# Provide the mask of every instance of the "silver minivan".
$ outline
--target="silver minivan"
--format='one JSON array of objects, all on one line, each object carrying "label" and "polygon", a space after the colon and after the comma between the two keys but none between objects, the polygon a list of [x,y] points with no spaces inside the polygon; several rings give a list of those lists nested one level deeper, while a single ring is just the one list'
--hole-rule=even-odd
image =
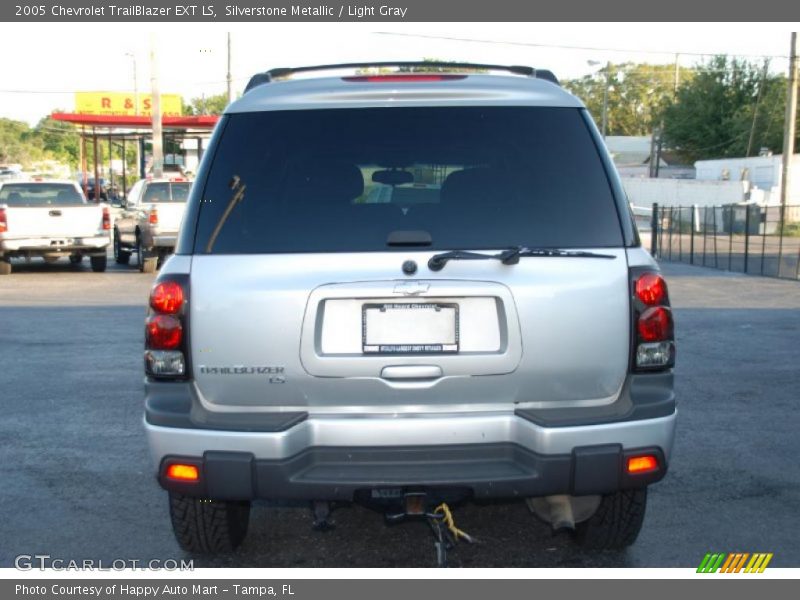
[{"label": "silver minivan", "polygon": [[621,548],[634,542],[644,519],[647,487],[666,475],[676,416],[672,369],[675,358],[673,324],[666,285],[653,258],[642,248],[624,191],[600,135],[582,102],[562,89],[551,72],[522,67],[425,62],[274,69],[254,76],[242,98],[231,104],[217,126],[194,183],[174,255],[165,264],[153,288],[146,325],[146,429],[160,485],[168,491],[172,524],[181,547],[191,552],[224,552],[240,544],[247,530],[251,502],[261,499],[310,501],[318,525],[325,524],[332,502],[359,502],[399,516],[437,518],[436,506],[487,498],[517,498],[555,528],[573,531],[576,542],[591,548]]}]

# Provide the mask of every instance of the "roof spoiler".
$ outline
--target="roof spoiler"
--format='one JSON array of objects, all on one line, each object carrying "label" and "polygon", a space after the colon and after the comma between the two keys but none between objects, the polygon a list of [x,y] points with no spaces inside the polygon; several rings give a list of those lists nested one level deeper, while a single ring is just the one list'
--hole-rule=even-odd
[{"label": "roof spoiler", "polygon": [[258,86],[299,73],[321,71],[352,69],[389,68],[393,67],[411,72],[418,68],[437,68],[445,72],[449,69],[458,70],[493,71],[502,71],[514,74],[545,80],[556,85],[560,85],[555,75],[549,70],[542,70],[527,66],[511,66],[475,63],[434,61],[396,61],[394,62],[347,63],[289,68],[276,68],[254,75],[248,83],[245,89],[245,93]]}]

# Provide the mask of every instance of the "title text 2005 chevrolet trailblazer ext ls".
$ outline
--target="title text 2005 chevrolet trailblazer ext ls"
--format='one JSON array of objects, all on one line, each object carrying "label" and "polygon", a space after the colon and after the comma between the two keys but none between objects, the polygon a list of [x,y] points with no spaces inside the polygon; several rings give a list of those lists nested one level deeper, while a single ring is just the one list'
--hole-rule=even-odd
[{"label": "title text 2005 chevrolet trailblazer ext ls", "polygon": [[254,76],[244,96],[229,107],[217,127],[193,188],[175,254],[165,265],[152,292],[146,328],[146,428],[160,483],[168,491],[173,528],[181,545],[189,551],[224,551],[236,547],[246,534],[251,500],[261,499],[311,500],[322,520],[331,501],[357,501],[408,514],[425,514],[439,502],[498,497],[527,499],[531,510],[555,527],[572,529],[578,542],[594,548],[620,548],[634,542],[644,520],[647,486],[663,478],[671,451],[676,414],[673,390],[674,338],[667,289],[654,260],[642,249],[620,182],[596,128],[581,102],[560,88],[550,72],[521,67],[439,65],[437,72],[402,63],[400,71],[356,76],[351,66],[275,70]]}]

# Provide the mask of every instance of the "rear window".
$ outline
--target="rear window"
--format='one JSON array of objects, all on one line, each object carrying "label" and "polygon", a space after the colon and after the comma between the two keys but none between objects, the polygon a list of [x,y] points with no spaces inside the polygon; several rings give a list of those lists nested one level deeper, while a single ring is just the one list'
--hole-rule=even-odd
[{"label": "rear window", "polygon": [[[194,252],[204,253],[215,229],[219,229],[211,253],[247,253],[381,251],[394,249],[386,243],[392,232],[423,231],[430,235],[432,249],[492,249],[512,246],[551,247],[608,247],[622,245],[622,235],[613,195],[597,148],[579,109],[527,107],[451,107],[312,110],[235,114],[228,116],[208,175],[199,210]],[[237,191],[241,200],[222,218]]]},{"label": "rear window", "polygon": [[82,194],[73,186],[68,184],[44,183],[10,183],[3,185],[0,189],[0,204],[18,207],[59,206],[81,205],[85,204]]},{"label": "rear window", "polygon": [[191,186],[191,182],[155,182],[147,185],[144,192],[142,202],[147,203],[186,202],[188,197]]}]

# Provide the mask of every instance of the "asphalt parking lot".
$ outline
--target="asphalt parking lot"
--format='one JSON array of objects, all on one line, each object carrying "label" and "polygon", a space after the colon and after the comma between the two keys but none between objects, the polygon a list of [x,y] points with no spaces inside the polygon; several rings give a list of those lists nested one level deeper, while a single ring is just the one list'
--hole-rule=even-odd
[{"label": "asphalt parking lot", "polygon": [[[645,526],[636,544],[625,552],[590,554],[577,550],[566,536],[555,536],[532,516],[522,502],[456,506],[457,525],[481,540],[476,546],[460,545],[451,555],[451,564],[468,567],[696,567],[706,552],[774,552],[771,566],[800,567],[800,446],[797,441],[800,430],[800,283],[727,273],[665,262],[677,322],[679,427],[670,471],[664,481],[651,488]],[[0,447],[0,567],[12,566],[18,554],[45,554],[68,560],[164,559],[184,557],[170,531],[165,493],[157,487],[148,458],[142,426],[142,353],[144,305],[153,277],[112,265],[105,274],[92,273],[87,265],[77,269],[64,264],[15,264],[15,273],[0,280]],[[307,507],[259,504],[253,511],[250,534],[238,553],[214,559],[195,558],[195,566],[374,567],[433,566],[433,540],[425,524],[412,522],[387,528],[381,515],[357,506],[339,508],[334,514],[337,528],[325,533],[313,531]]]}]

